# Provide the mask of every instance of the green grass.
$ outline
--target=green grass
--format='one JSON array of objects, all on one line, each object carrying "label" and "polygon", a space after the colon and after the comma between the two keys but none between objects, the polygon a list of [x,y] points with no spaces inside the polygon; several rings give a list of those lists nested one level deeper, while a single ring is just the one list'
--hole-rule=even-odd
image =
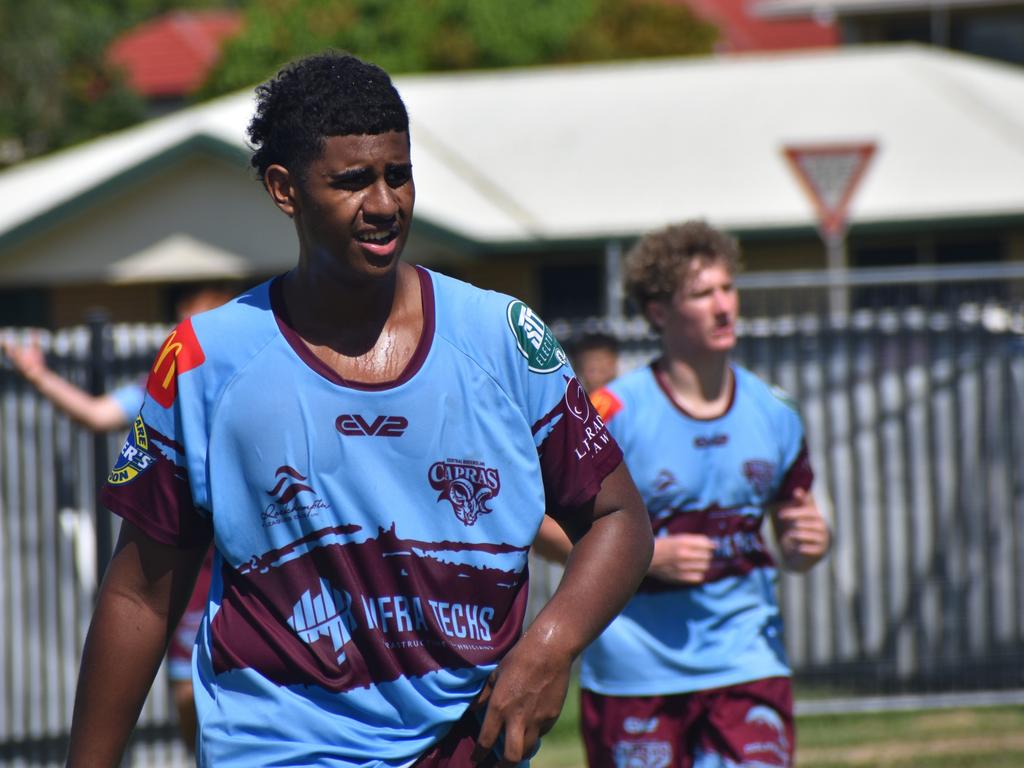
[{"label": "green grass", "polygon": [[[797,765],[801,768],[1020,768],[1024,765],[1024,707],[983,707],[983,708],[842,715],[799,716],[797,723]],[[570,689],[562,715],[553,730],[545,736],[541,749],[531,764],[532,768],[582,768],[585,764],[578,732],[579,694],[575,683]]]}]

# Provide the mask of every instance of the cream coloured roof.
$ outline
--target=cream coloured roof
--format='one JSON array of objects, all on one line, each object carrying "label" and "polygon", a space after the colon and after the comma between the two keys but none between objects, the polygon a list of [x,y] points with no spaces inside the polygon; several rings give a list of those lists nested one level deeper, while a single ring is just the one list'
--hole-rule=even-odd
[{"label": "cream coloured roof", "polygon": [[[1024,214],[1024,69],[945,50],[902,45],[482,72],[401,76],[395,80],[410,111],[418,220],[479,246],[630,237],[673,220],[701,215],[736,232],[813,227],[814,212],[782,156],[785,143],[876,141],[877,153],[852,203],[851,221],[877,223]],[[53,220],[53,213],[198,138],[236,151],[241,169],[252,96],[247,91],[207,103],[0,172],[0,249],[7,235]]]}]

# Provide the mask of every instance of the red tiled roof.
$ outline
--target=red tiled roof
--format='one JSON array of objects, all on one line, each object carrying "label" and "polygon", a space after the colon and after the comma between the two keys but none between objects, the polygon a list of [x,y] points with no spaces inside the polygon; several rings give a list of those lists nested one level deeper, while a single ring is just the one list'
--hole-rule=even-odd
[{"label": "red tiled roof", "polygon": [[142,24],[124,33],[113,42],[107,52],[108,61],[124,70],[127,74],[129,85],[141,94],[148,97],[167,97],[187,95],[199,87],[218,59],[223,42],[241,28],[243,18],[239,12],[228,10],[187,12],[179,11],[169,13]]},{"label": "red tiled roof", "polygon": [[811,18],[779,20],[759,18],[751,14],[748,8],[754,0],[673,0],[685,3],[700,17],[718,27],[721,34],[717,48],[722,52],[731,53],[750,51],[762,51],[835,46],[839,43],[839,33],[835,24],[823,24]]}]

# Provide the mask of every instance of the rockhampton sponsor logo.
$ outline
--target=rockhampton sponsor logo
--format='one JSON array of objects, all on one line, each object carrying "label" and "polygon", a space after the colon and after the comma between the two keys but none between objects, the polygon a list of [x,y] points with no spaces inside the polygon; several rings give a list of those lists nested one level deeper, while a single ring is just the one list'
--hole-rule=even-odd
[{"label": "rockhampton sponsor logo", "polygon": [[[305,591],[293,606],[292,614],[287,620],[288,625],[305,642],[310,645],[329,641],[339,666],[347,661],[345,648],[356,632],[376,633],[383,636],[386,646],[391,649],[422,647],[428,645],[445,645],[461,650],[492,650],[492,628],[495,612],[492,606],[427,599],[414,595],[359,595],[356,599],[346,590],[333,587],[326,579],[321,578],[317,587]],[[441,637],[436,636],[434,626],[440,631]]]},{"label": "rockhampton sponsor logo", "polygon": [[621,741],[616,743],[613,748],[613,757],[616,768],[668,768],[672,763],[672,748],[670,743],[666,741],[648,741]]},{"label": "rockhampton sponsor logo", "polygon": [[509,326],[515,338],[519,351],[527,360],[529,370],[538,373],[552,373],[567,364],[567,357],[556,338],[541,319],[522,301],[514,300],[507,307],[507,317]]},{"label": "rockhampton sponsor logo", "polygon": [[156,457],[149,452],[149,440],[145,425],[142,419],[139,415],[135,420],[123,446],[107,478],[107,482],[113,485],[122,485],[130,482],[155,463]]},{"label": "rockhampton sponsor logo", "polygon": [[292,466],[284,465],[275,471],[276,485],[265,493],[274,499],[264,509],[261,515],[264,527],[270,527],[290,520],[312,518],[331,506],[317,495],[311,486],[304,483],[308,479]]},{"label": "rockhampton sponsor logo", "polygon": [[437,502],[445,500],[450,503],[457,518],[466,526],[473,526],[482,514],[490,514],[493,510],[487,505],[500,491],[500,477],[497,469],[487,467],[482,462],[465,459],[449,459],[432,463],[428,471],[428,481],[433,489],[439,491]]},{"label": "rockhampton sponsor logo", "polygon": [[342,414],[337,417],[335,424],[337,431],[343,435],[352,436],[401,437],[409,426],[409,422],[405,417],[381,415],[368,419],[359,414]]}]

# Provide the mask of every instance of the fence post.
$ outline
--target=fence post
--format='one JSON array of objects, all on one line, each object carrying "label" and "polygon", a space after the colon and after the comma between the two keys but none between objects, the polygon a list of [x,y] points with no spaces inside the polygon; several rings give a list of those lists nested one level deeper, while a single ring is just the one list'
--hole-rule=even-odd
[{"label": "fence post", "polygon": [[[112,556],[112,527],[111,514],[99,503],[98,494],[104,483],[107,475],[109,459],[106,434],[98,432],[93,434],[93,451],[94,485],[97,496],[95,500],[95,524],[96,546],[97,586],[101,583],[107,566]],[[107,391],[106,380],[106,370],[110,359],[109,340],[109,315],[104,309],[94,309],[87,312],[86,321],[90,335],[89,374],[88,379],[89,391],[94,395],[102,395]]]}]

